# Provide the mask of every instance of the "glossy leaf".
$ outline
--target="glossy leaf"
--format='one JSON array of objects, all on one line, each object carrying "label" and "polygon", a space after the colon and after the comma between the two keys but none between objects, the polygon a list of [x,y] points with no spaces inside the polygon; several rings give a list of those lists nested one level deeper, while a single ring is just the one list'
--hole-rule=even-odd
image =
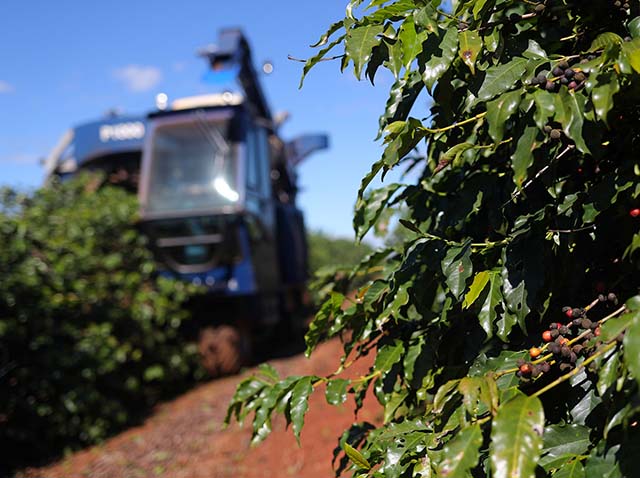
[{"label": "glossy leaf", "polygon": [[466,30],[459,33],[458,41],[459,45],[459,51],[458,53],[463,62],[467,65],[473,74],[475,74],[475,63],[478,56],[482,49],[483,42],[481,37],[477,31],[470,31]]},{"label": "glossy leaf", "polygon": [[308,376],[300,379],[293,388],[290,401],[290,415],[294,434],[299,444],[300,442],[300,435],[304,422],[304,417],[308,409],[308,400],[309,396],[313,390],[312,377]]},{"label": "glossy leaf", "polygon": [[473,269],[470,254],[470,247],[468,245],[460,247],[453,247],[449,248],[442,262],[442,271],[446,279],[446,283],[454,297],[459,298],[463,294],[466,289],[466,280],[473,274]]},{"label": "glossy leaf", "polygon": [[590,152],[584,140],[582,130],[584,122],[585,97],[582,94],[570,92],[567,88],[561,88],[556,95],[555,120],[561,124],[566,135],[575,142],[577,149],[584,153]]},{"label": "glossy leaf", "polygon": [[[422,77],[425,84],[430,91],[433,87],[436,81],[442,77],[449,68],[458,50],[458,37],[457,32],[453,29],[448,29],[441,38],[440,43],[436,45],[435,36],[428,37],[425,53],[428,55],[428,59],[422,67]],[[436,52],[440,52],[440,56],[436,56]]]},{"label": "glossy leaf", "polygon": [[382,25],[368,24],[350,29],[345,39],[345,51],[349,59],[353,61],[354,67],[354,72],[357,78],[360,79],[363,66],[370,60],[373,48],[378,45],[380,41],[379,36],[383,31],[384,27]]},{"label": "glossy leaf", "polygon": [[604,32],[596,37],[592,42],[590,47],[588,51],[592,52],[595,51],[602,50],[612,45],[622,43],[623,39],[618,35],[614,33],[610,32]]},{"label": "glossy leaf", "polygon": [[624,350],[624,360],[635,379],[640,385],[640,311],[637,310],[627,314],[633,317],[626,332],[623,340]]},{"label": "glossy leaf", "polygon": [[608,125],[607,116],[614,104],[613,100],[613,96],[621,89],[616,75],[610,72],[607,73],[598,75],[595,81],[588,80],[587,87],[592,91],[592,99],[598,118]]},{"label": "glossy leaf", "polygon": [[486,71],[486,75],[478,94],[478,99],[484,101],[489,100],[505,92],[514,88],[522,78],[527,66],[528,59],[518,57],[505,64],[498,65],[490,68]]},{"label": "glossy leaf", "polygon": [[502,284],[502,279],[500,273],[493,271],[490,272],[488,293],[485,300],[482,305],[481,309],[478,314],[478,318],[481,325],[488,337],[493,336],[494,325],[493,325],[497,317],[497,312],[496,307],[502,303],[502,292],[501,288]]},{"label": "glossy leaf", "polygon": [[346,442],[342,447],[346,454],[353,463],[359,468],[365,470],[370,470],[371,466],[365,457],[357,450],[351,446]]},{"label": "glossy leaf", "polygon": [[537,127],[531,126],[527,126],[518,140],[516,148],[513,155],[511,157],[512,161],[511,163],[514,173],[513,177],[515,184],[519,187],[521,187],[528,176],[527,172],[530,166],[533,164],[534,158],[533,152],[540,146],[541,142],[537,139],[539,130]]},{"label": "glossy leaf", "polygon": [[495,100],[491,101],[486,104],[487,112],[487,120],[489,124],[489,134],[496,144],[504,138],[504,132],[506,123],[509,119],[517,110],[521,100],[521,91],[516,91],[508,92],[503,94]]},{"label": "glossy leaf", "polygon": [[478,461],[479,455],[479,449],[482,443],[482,434],[480,426],[473,425],[464,429],[452,439],[446,443],[443,453],[444,458],[437,466],[437,470],[438,476],[453,478],[462,478],[467,477],[470,469],[474,467]]},{"label": "glossy leaf", "polygon": [[476,274],[470,287],[469,286],[469,290],[465,296],[463,304],[463,308],[469,308],[478,298],[486,286],[489,282],[491,275],[489,271],[481,271]]},{"label": "glossy leaf", "polygon": [[327,382],[325,393],[326,400],[329,404],[334,405],[339,405],[345,402],[347,398],[347,388],[350,384],[350,380],[342,379],[334,379]]}]

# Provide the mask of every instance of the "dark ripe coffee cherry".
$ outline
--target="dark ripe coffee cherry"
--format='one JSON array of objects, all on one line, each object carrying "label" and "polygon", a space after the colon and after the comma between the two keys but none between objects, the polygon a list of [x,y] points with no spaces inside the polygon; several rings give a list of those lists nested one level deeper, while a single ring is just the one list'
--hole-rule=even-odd
[{"label": "dark ripe coffee cherry", "polygon": [[570,333],[569,327],[563,326],[558,329],[560,334],[565,335],[569,335]]},{"label": "dark ripe coffee cherry", "polygon": [[547,79],[545,74],[543,73],[539,73],[536,77],[537,80],[539,84],[543,85],[546,84]]},{"label": "dark ripe coffee cherry", "polygon": [[563,347],[562,345],[560,352],[562,356],[563,357],[567,358],[571,356],[569,355],[572,353],[570,348],[568,346],[564,345]]},{"label": "dark ripe coffee cherry", "polygon": [[615,2],[614,0],[613,6],[617,8],[620,8],[622,6],[622,2],[620,0],[616,0]]},{"label": "dark ripe coffee cherry", "polygon": [[565,78],[570,79],[575,75],[575,71],[573,69],[569,68],[567,68],[564,72],[564,74]]},{"label": "dark ripe coffee cherry", "polygon": [[552,323],[549,325],[549,329],[551,330],[558,329],[558,323]]},{"label": "dark ripe coffee cherry", "polygon": [[557,68],[558,67],[564,70],[568,68],[569,68],[569,64],[566,60],[562,60],[557,64]]},{"label": "dark ripe coffee cherry", "polygon": [[540,3],[535,6],[534,11],[539,14],[543,12],[544,11],[546,7],[543,3]]},{"label": "dark ripe coffee cherry", "polygon": [[564,77],[561,77],[559,81],[561,85],[567,85],[571,82],[567,78],[563,76]]},{"label": "dark ripe coffee cherry", "polygon": [[583,72],[579,71],[580,72],[576,72],[574,76],[574,81],[578,83],[579,83],[585,80],[586,79],[586,75]]},{"label": "dark ripe coffee cherry", "polygon": [[557,66],[552,70],[552,74],[554,77],[558,77],[563,75],[564,74],[564,70],[561,68]]},{"label": "dark ripe coffee cherry", "polygon": [[594,330],[599,327],[599,326],[598,322],[592,322],[590,329],[593,330]]},{"label": "dark ripe coffee cherry", "polygon": [[592,324],[592,322],[589,318],[585,318],[581,320],[580,326],[584,329],[590,329]]},{"label": "dark ripe coffee cherry", "polygon": [[548,346],[548,350],[555,355],[559,354],[561,349],[561,346],[558,344],[556,343],[552,343]]},{"label": "dark ripe coffee cherry", "polygon": [[545,84],[545,90],[549,92],[554,92],[556,88],[556,84],[553,81],[547,80]]},{"label": "dark ripe coffee cherry", "polygon": [[599,294],[598,298],[599,302],[605,302],[607,300],[605,296],[603,294]]},{"label": "dark ripe coffee cherry", "polygon": [[561,310],[562,310],[562,312],[566,314],[569,310],[570,312],[572,308],[569,306],[563,306]]},{"label": "dark ripe coffee cherry", "polygon": [[612,292],[610,292],[607,296],[607,298],[608,300],[613,302],[613,301],[617,300],[617,296]]},{"label": "dark ripe coffee cherry", "polygon": [[622,9],[627,10],[630,8],[630,4],[627,2],[626,2],[622,4]]},{"label": "dark ripe coffee cherry", "polygon": [[572,352],[576,354],[580,354],[583,349],[583,346],[579,344],[577,344],[573,346],[571,350],[572,350]]},{"label": "dark ripe coffee cherry", "polygon": [[540,368],[543,373],[545,373],[549,372],[550,368],[550,364],[549,363],[545,361],[540,364]]},{"label": "dark ripe coffee cherry", "polygon": [[556,339],[560,334],[559,330],[558,329],[554,329],[550,330],[551,339]]},{"label": "dark ripe coffee cherry", "polygon": [[553,128],[549,125],[545,125],[543,128],[543,131],[548,134],[549,134],[552,129]]},{"label": "dark ripe coffee cherry", "polygon": [[592,338],[593,340],[594,334],[590,332],[589,333],[585,335],[585,338],[587,342],[591,340]]},{"label": "dark ripe coffee cherry", "polygon": [[561,130],[557,129],[552,129],[550,133],[549,134],[550,138],[556,140],[560,139],[562,135]]},{"label": "dark ripe coffee cherry", "polygon": [[540,374],[541,373],[540,368],[536,365],[532,365],[531,370],[531,375],[533,378],[537,378]]},{"label": "dark ripe coffee cherry", "polygon": [[584,310],[580,308],[576,308],[572,309],[572,316],[575,318],[582,317],[584,314]]},{"label": "dark ripe coffee cherry", "polygon": [[568,363],[561,363],[559,366],[560,371],[563,372],[567,372],[573,369],[573,368],[572,364]]},{"label": "dark ripe coffee cherry", "polygon": [[572,324],[574,326],[580,326],[581,322],[582,319],[578,318],[577,319],[573,319]]},{"label": "dark ripe coffee cherry", "polygon": [[572,90],[574,90],[576,89],[578,85],[575,81],[570,81],[572,82],[568,82],[567,87]]}]

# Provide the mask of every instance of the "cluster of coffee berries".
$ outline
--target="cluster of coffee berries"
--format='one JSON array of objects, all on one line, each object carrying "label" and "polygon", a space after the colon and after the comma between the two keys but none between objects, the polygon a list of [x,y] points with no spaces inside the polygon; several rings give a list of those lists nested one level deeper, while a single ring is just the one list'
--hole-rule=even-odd
[{"label": "cluster of coffee berries", "polygon": [[[588,75],[578,67],[572,67],[566,60],[562,60],[553,68],[549,75],[543,72],[540,73],[530,81],[532,85],[537,85],[549,92],[557,92],[563,84],[571,90],[578,90],[583,87]],[[590,61],[586,57],[585,60]]]},{"label": "cluster of coffee berries", "polygon": [[551,125],[545,125],[543,129],[546,134],[548,134],[551,139],[556,140],[560,139],[562,136],[562,130],[558,127],[554,127]]},{"label": "cluster of coffee berries", "polygon": [[613,2],[613,7],[617,9],[622,13],[627,14],[628,11],[630,7],[629,0],[616,0],[614,1]]},{"label": "cluster of coffee berries", "polygon": [[618,300],[617,295],[611,292],[606,295],[602,294],[603,293],[599,294],[598,298],[599,302],[611,302],[614,306],[618,304]]},{"label": "cluster of coffee berries", "polygon": [[516,373],[520,380],[525,383],[540,376],[541,374],[549,372],[551,368],[551,364],[547,361],[543,361],[539,363],[528,362],[523,359],[519,359],[517,363],[518,369]]}]

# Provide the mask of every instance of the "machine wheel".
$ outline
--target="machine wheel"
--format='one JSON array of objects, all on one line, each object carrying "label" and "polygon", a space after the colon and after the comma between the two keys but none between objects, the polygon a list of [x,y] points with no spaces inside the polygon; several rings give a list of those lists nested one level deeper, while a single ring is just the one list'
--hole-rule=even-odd
[{"label": "machine wheel", "polygon": [[205,369],[211,376],[215,377],[237,373],[243,365],[247,364],[250,358],[250,341],[249,337],[236,327],[228,325],[221,325],[216,327],[207,327],[201,330],[198,342],[198,348],[202,364]]}]

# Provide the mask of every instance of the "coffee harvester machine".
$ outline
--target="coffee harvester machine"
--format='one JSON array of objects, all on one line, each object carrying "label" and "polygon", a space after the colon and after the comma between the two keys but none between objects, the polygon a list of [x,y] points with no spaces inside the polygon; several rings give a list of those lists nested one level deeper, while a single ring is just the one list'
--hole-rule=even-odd
[{"label": "coffee harvester machine", "polygon": [[288,142],[281,140],[252,63],[249,44],[241,32],[235,29],[220,31],[218,43],[198,52],[208,63],[206,78],[216,89],[214,93],[176,99],[170,103],[164,94],[157,95],[156,110],[144,116],[121,116],[113,113],[100,120],[79,125],[65,134],[46,162],[47,176],[64,178],[83,170],[101,170],[110,181],[137,193],[140,204],[140,226],[148,236],[162,274],[203,286],[208,292],[195,300],[192,309],[200,324],[199,347],[205,367],[214,375],[233,373],[247,360],[256,337],[265,337],[265,329],[287,334],[302,328],[301,311],[305,303],[307,272],[307,245],[302,211],[296,206],[297,186],[296,166],[310,154],[328,147],[327,135],[305,135]]}]

